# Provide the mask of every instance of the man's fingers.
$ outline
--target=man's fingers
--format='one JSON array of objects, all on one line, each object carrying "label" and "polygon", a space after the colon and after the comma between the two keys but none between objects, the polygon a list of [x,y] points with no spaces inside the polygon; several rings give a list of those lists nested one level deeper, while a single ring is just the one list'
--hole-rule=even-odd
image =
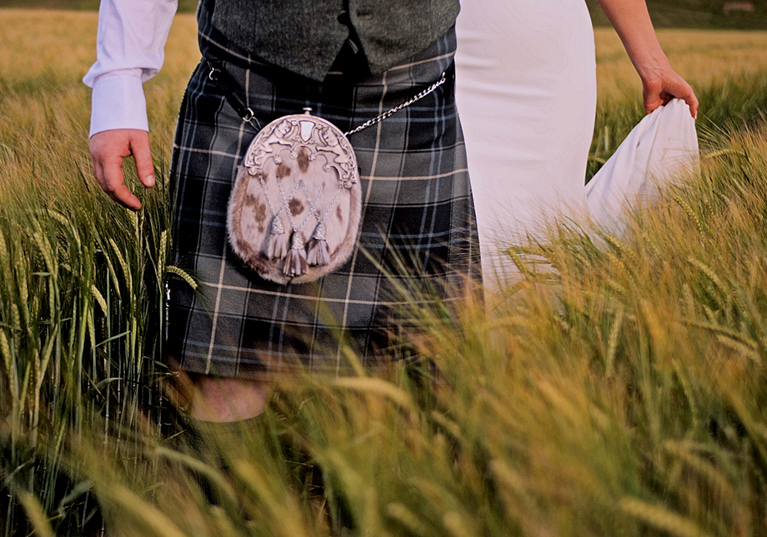
[{"label": "man's fingers", "polygon": [[102,166],[100,161],[96,160],[96,158],[92,157],[93,174],[103,191],[105,185],[104,178],[103,166]]},{"label": "man's fingers", "polygon": [[124,176],[121,165],[122,159],[107,162],[103,166],[103,180],[99,181],[103,189],[109,197],[128,208],[138,211],[141,207],[141,203],[137,197],[126,187],[124,180]]},{"label": "man's fingers", "polygon": [[129,190],[127,186],[124,183],[117,186],[109,195],[116,201],[122,204],[130,209],[138,211],[142,205],[138,198]]},{"label": "man's fingers", "polygon": [[140,180],[145,187],[152,187],[155,183],[154,170],[149,141],[149,137],[147,131],[137,131],[131,141],[131,151],[135,161],[137,173]]},{"label": "man's fingers", "polygon": [[146,131],[131,129],[117,129],[99,132],[90,138],[90,148],[93,161],[94,174],[102,189],[114,200],[128,208],[135,210],[142,208],[139,200],[126,186],[122,167],[123,159],[133,155],[140,180],[145,187],[152,187],[155,183],[154,172],[149,143],[149,136]]}]

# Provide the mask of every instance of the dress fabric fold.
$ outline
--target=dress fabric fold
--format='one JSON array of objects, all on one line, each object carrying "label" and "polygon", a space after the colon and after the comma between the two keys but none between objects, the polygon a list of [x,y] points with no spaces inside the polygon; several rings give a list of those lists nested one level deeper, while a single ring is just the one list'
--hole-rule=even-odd
[{"label": "dress fabric fold", "polygon": [[509,247],[543,239],[553,223],[570,221],[584,225],[589,218],[619,234],[622,230],[620,219],[627,205],[637,203],[658,191],[657,187],[695,166],[697,147],[694,122],[685,103],[675,101],[642,120],[596,177],[584,188],[588,157],[594,128],[596,105],[596,66],[593,27],[584,0],[466,0],[457,21],[458,49],[456,56],[457,100],[466,142],[482,257],[483,282],[489,292],[521,279],[521,273],[506,252]]}]

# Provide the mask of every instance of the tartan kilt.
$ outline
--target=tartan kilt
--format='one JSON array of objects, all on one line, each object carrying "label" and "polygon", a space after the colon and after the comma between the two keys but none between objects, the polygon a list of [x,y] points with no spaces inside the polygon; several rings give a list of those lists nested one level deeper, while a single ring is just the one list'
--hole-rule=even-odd
[{"label": "tartan kilt", "polygon": [[240,119],[212,80],[204,59],[193,73],[182,103],[171,168],[171,184],[174,203],[173,262],[199,282],[196,291],[182,278],[171,274],[166,349],[172,363],[188,372],[240,378],[267,378],[301,370],[339,374],[349,372],[349,349],[367,367],[379,366],[396,353],[399,332],[417,328],[402,307],[407,303],[400,290],[432,289],[430,301],[456,300],[461,283],[478,276],[478,245],[464,144],[454,100],[452,68],[455,39],[453,30],[434,43],[429,49],[384,73],[361,81],[333,72],[321,83],[263,64],[233,49],[211,25],[203,2],[198,12],[202,56],[223,64],[262,127],[279,116],[300,113],[306,106],[345,132],[403,102],[448,73],[448,81],[436,91],[379,124],[350,136],[359,163],[363,204],[359,238],[349,262],[336,271],[311,284],[281,285],[266,281],[244,267],[227,243],[226,208],[239,164],[257,129]]}]

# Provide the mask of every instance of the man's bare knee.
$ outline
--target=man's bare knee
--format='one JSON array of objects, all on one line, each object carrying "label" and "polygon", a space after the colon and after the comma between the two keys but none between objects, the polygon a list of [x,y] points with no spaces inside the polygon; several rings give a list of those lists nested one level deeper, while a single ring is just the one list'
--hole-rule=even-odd
[{"label": "man's bare knee", "polygon": [[271,386],[266,381],[217,377],[206,375],[197,375],[192,380],[192,389],[189,412],[191,416],[199,420],[215,422],[228,422],[249,419],[255,417],[263,412],[271,392]]}]

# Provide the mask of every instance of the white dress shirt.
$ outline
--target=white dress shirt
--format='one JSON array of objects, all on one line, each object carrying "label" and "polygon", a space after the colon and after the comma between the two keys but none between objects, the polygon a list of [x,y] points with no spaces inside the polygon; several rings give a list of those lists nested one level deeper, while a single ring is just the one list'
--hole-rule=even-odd
[{"label": "white dress shirt", "polygon": [[164,47],[177,6],[177,0],[101,0],[99,15],[97,43],[97,59],[84,78],[84,83],[93,88],[90,135],[110,129],[128,128],[148,130],[146,104],[142,84],[157,74],[164,61]]}]

